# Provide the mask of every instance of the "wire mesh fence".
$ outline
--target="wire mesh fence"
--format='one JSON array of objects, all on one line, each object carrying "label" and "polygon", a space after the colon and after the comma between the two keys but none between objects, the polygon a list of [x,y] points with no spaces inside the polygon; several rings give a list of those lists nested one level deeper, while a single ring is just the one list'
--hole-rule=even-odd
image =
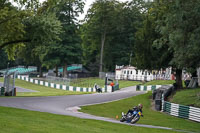
[{"label": "wire mesh fence", "polygon": [[36,79],[49,82],[52,83],[60,84],[68,86],[81,87],[94,87],[95,84],[97,84],[101,87],[104,87],[105,83],[105,79],[101,79],[97,77],[81,78],[66,78],[58,77],[50,76],[46,76],[46,78],[33,78]]}]

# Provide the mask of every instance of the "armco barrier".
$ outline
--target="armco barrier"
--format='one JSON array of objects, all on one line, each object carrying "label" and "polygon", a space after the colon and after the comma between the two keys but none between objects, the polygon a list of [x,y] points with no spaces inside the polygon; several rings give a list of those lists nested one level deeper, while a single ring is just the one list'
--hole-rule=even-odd
[{"label": "armco barrier", "polygon": [[161,87],[163,85],[150,85],[146,86],[142,85],[137,85],[136,88],[137,91],[152,91]]},{"label": "armco barrier", "polygon": [[0,96],[4,96],[5,90],[4,86],[3,88],[2,86],[0,89]]},{"label": "armco barrier", "polygon": [[[70,91],[85,92],[96,92],[96,89],[94,88],[88,87],[90,88],[82,87],[76,87],[63,85],[54,83],[51,83],[46,81],[42,81],[35,79],[29,78],[28,76],[24,76],[18,75],[17,78],[21,80],[22,80],[36,84],[41,85],[48,87],[59,89]],[[110,86],[106,86],[108,87],[102,88],[102,92],[112,92],[112,87]],[[117,86],[116,84],[115,90],[119,89],[119,85]]]},{"label": "armco barrier", "polygon": [[186,106],[178,104],[172,103],[162,100],[164,104],[163,105],[163,112],[166,112],[171,115],[186,119],[188,119],[198,122],[200,122],[200,108],[190,107],[192,106]]},{"label": "armco barrier", "polygon": [[119,84],[116,84],[114,87],[114,91],[119,90]]}]

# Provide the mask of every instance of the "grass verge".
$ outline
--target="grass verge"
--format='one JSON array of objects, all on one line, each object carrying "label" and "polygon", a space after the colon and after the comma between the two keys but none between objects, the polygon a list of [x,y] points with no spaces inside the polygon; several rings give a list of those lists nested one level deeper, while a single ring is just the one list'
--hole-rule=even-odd
[{"label": "grass verge", "polygon": [[[175,83],[175,80],[153,80],[148,82],[147,82],[144,84],[142,85],[167,85]],[[184,87],[186,87],[184,81],[182,81],[183,88]]]},{"label": "grass verge", "polygon": [[102,121],[83,119],[68,116],[58,115],[47,113],[31,111],[24,110],[4,107],[0,107],[0,117],[1,115],[0,124],[0,132],[5,133],[20,133],[24,132],[31,133],[148,133],[177,133],[174,131],[158,129],[154,129],[139,127],[124,125],[111,123]]},{"label": "grass verge", "polygon": [[141,82],[139,81],[131,81],[122,80],[118,81],[119,83],[119,87],[120,89],[123,88],[131,86],[135,86],[141,84]]},{"label": "grass verge", "polygon": [[153,80],[149,82],[147,82],[143,85],[164,85],[176,83],[175,82],[174,80]]},{"label": "grass verge", "polygon": [[184,105],[198,107],[200,108],[200,88],[196,88],[198,89],[187,89],[176,91],[176,94],[172,97],[174,98],[170,99],[170,102],[176,103]]},{"label": "grass verge", "polygon": [[[105,83],[105,80],[98,78],[82,78],[75,80],[70,83],[70,86],[81,87],[94,87],[94,85],[95,83],[101,86],[102,87],[104,87]],[[139,81],[132,81],[120,80],[119,83],[119,88],[123,88],[131,86],[134,86],[140,84],[142,83]],[[16,86],[23,87],[19,85],[23,84],[21,83],[23,82],[19,82],[18,78],[16,81]],[[0,78],[0,82],[3,82],[3,78]],[[58,81],[57,83],[59,83]]]},{"label": "grass verge", "polygon": [[[91,78],[81,78],[74,80],[73,79],[70,83],[70,86],[83,87],[94,87],[94,85],[95,83],[99,85],[100,87],[104,87],[105,85],[105,80],[103,79],[93,77]],[[132,81],[120,80],[119,83],[119,88],[124,88],[130,86],[134,86],[142,83],[139,81]]]},{"label": "grass verge", "polygon": [[[39,91],[37,92],[17,92],[17,96],[57,96],[68,95],[83,94],[87,94],[83,92],[75,92],[63,90],[47,87],[39,85],[38,85],[28,82],[21,80],[16,79],[15,85],[26,89],[29,89]],[[0,78],[0,82],[3,82],[3,80],[4,79]]]},{"label": "grass verge", "polygon": [[149,93],[137,96],[122,100],[109,103],[96,105],[88,106],[83,106],[81,111],[87,113],[99,116],[114,118],[115,118],[117,114],[120,118],[121,116],[121,112],[127,112],[128,109],[132,109],[131,108],[139,103],[142,103],[144,106],[143,111],[144,117],[139,120],[138,123],[142,124],[146,124],[151,125],[168,127],[176,129],[186,130],[193,131],[200,131],[200,124],[192,121],[186,120],[179,118],[173,117],[161,112],[159,112],[152,110],[151,105],[151,100],[149,99],[152,94],[150,91]]}]

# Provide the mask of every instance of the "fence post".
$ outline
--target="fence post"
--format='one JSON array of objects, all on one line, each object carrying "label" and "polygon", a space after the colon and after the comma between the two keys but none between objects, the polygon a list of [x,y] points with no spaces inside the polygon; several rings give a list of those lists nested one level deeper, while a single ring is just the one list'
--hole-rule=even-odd
[{"label": "fence post", "polygon": [[161,111],[164,112],[164,101],[165,103],[164,98],[164,94],[162,94],[162,101],[161,99],[162,104]]},{"label": "fence post", "polygon": [[1,88],[0,96],[4,96],[5,89],[6,88],[2,87]]}]

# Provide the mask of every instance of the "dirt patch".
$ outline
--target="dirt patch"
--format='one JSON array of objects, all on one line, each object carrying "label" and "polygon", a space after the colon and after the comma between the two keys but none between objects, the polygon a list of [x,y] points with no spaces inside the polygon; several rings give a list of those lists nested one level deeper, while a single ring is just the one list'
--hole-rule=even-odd
[{"label": "dirt patch", "polygon": [[151,109],[155,111],[157,111],[155,108],[155,101],[151,99],[150,98],[151,104]]},{"label": "dirt patch", "polygon": [[154,101],[152,96],[150,96],[149,99],[151,103],[151,108],[153,111],[157,111],[155,108],[155,101]]}]

